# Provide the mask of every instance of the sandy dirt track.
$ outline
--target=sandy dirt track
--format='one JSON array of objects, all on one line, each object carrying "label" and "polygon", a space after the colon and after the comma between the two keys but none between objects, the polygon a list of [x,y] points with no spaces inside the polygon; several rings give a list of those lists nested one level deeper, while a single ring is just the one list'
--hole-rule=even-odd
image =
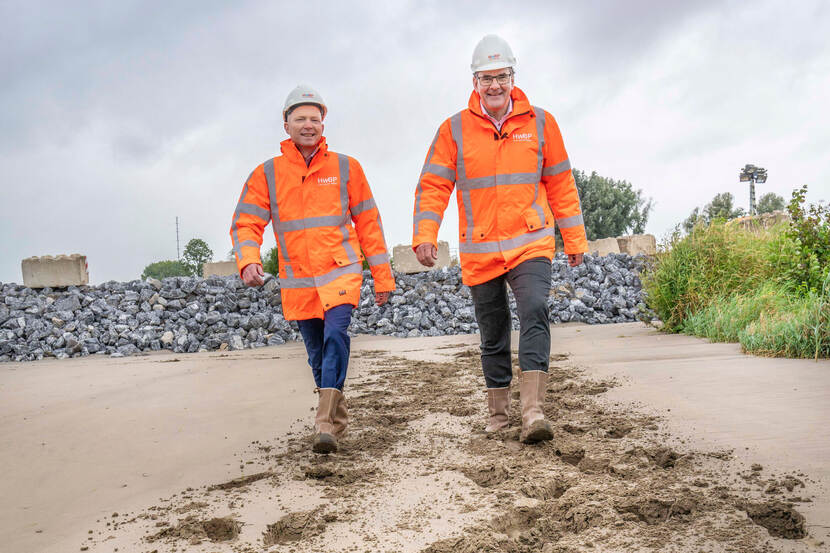
[{"label": "sandy dirt track", "polygon": [[[556,428],[552,444],[521,446],[515,429],[492,439],[479,434],[486,414],[475,335],[411,339],[356,337],[347,391],[355,423],[339,454],[325,458],[308,452],[308,435],[316,399],[302,343],[238,352],[156,355],[118,359],[96,358],[0,365],[0,552],[79,551],[487,551],[823,551],[830,542],[830,363],[744,357],[736,345],[710,344],[694,338],[661,335],[641,324],[554,326],[547,413]],[[518,422],[518,400],[514,399],[513,420]]]}]

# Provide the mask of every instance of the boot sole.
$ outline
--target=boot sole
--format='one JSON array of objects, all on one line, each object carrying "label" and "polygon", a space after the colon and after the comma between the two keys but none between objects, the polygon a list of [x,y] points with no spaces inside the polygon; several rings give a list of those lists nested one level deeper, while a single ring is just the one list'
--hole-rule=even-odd
[{"label": "boot sole", "polygon": [[521,442],[528,444],[551,440],[553,437],[552,429],[549,423],[545,420],[541,420],[531,423],[527,433],[520,439]]},{"label": "boot sole", "polygon": [[338,451],[338,446],[336,438],[333,435],[325,433],[320,433],[314,437],[312,449],[314,453],[327,454]]}]

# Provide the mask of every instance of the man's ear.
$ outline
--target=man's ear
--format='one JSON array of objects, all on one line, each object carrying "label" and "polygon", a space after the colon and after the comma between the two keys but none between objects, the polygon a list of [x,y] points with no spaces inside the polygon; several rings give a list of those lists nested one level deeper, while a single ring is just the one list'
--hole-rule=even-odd
[{"label": "man's ear", "polygon": [[288,123],[286,122],[284,122],[284,129],[286,133],[286,134],[290,134],[288,128]]}]

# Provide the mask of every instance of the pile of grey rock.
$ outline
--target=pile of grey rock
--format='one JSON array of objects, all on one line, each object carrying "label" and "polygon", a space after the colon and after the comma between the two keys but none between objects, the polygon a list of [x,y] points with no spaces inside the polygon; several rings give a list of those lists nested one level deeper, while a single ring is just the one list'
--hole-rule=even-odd
[{"label": "pile of grey rock", "polygon": [[[181,352],[262,347],[301,339],[296,323],[283,319],[278,283],[273,279],[260,288],[246,288],[237,277],[174,277],[159,281],[153,279],[60,289],[32,289],[14,284],[0,285],[0,361],[38,360],[47,357],[65,358],[102,353],[117,357],[164,349]],[[458,266],[410,275],[396,274],[397,288],[384,307],[375,306],[371,273],[365,271],[360,303],[354,312],[350,329],[353,334],[377,334],[408,337],[474,333],[478,331],[469,288],[462,284]],[[552,262],[552,289],[548,300],[552,322],[583,322],[591,324],[634,321],[644,309],[639,274],[648,258],[619,254],[597,257],[586,256],[585,264],[571,269],[562,253]],[[514,328],[518,328],[514,298],[510,295]]]}]

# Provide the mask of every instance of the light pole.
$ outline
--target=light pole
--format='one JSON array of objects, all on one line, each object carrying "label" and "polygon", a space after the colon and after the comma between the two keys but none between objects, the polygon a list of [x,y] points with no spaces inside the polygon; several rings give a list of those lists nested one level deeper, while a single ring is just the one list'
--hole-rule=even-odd
[{"label": "light pole", "polygon": [[748,163],[741,171],[740,176],[740,182],[750,182],[750,200],[749,215],[756,215],[755,200],[755,183],[765,183],[767,179],[767,170]]}]

